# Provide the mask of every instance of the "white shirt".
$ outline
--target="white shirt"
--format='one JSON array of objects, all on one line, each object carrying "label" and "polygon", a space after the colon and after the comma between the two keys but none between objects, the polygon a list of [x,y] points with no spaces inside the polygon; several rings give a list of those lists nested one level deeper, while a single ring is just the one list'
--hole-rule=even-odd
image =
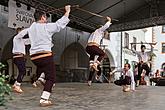
[{"label": "white shirt", "polygon": [[104,31],[108,28],[110,28],[108,27],[112,24],[109,20],[106,24],[98,29],[95,30],[95,32],[93,32],[90,36],[88,40],[88,43],[93,42],[99,45],[100,45],[100,42],[104,35]]},{"label": "white shirt", "polygon": [[15,38],[17,37],[14,37],[13,42],[13,46],[12,53],[14,54],[18,53],[16,54],[20,53],[21,55],[21,53],[25,55],[25,44],[23,39],[22,38],[18,39]]},{"label": "white shirt", "polygon": [[31,44],[30,53],[30,55],[40,52],[45,51],[50,51],[51,53],[52,41],[52,35],[57,32],[58,32],[62,29],[66,27],[66,26],[69,22],[70,21],[68,17],[64,16],[62,18],[58,20],[54,23],[38,23],[36,22],[32,23],[32,24],[29,28],[25,29],[19,33],[16,37],[18,39],[24,37],[22,36],[28,33]]},{"label": "white shirt", "polygon": [[30,44],[30,39],[28,38],[24,39],[23,40],[25,45],[30,45],[31,43]]},{"label": "white shirt", "polygon": [[132,71],[131,70],[125,71],[123,69],[122,74],[122,75],[131,77],[131,89],[134,90],[135,90],[135,86],[134,75]]},{"label": "white shirt", "polygon": [[138,52],[138,55],[139,61],[148,62],[149,58],[149,56],[147,52]]}]

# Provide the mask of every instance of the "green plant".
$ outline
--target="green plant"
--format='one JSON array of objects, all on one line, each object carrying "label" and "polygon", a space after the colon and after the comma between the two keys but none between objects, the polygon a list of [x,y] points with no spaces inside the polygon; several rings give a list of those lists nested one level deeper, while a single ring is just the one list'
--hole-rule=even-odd
[{"label": "green plant", "polygon": [[5,64],[4,66],[1,62],[0,64],[0,106],[4,105],[7,100],[7,95],[9,95],[10,97],[11,91],[11,86],[8,84],[7,84],[5,79],[9,77],[4,75],[3,76],[2,71],[5,66]]}]

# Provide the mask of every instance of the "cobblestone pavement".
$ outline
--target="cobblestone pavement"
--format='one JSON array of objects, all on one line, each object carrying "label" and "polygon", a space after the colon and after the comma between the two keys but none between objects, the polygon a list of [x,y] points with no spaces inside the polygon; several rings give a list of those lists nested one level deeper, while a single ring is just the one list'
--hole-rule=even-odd
[{"label": "cobblestone pavement", "polygon": [[40,96],[42,88],[34,88],[29,84],[26,83],[22,85],[24,92],[23,94],[12,93],[13,97],[13,100],[9,100],[7,104],[6,102],[6,107],[0,107],[0,110],[165,110],[165,87],[159,87],[151,86],[149,87],[145,86],[141,86],[137,88],[136,92],[134,92],[126,93],[121,91],[121,87],[111,84],[104,83],[104,84],[99,83],[95,83],[90,87],[88,86],[84,83],[57,83],[55,89],[54,87],[53,92],[51,96],[51,100],[53,100],[54,105],[49,107],[40,107],[39,104]]}]

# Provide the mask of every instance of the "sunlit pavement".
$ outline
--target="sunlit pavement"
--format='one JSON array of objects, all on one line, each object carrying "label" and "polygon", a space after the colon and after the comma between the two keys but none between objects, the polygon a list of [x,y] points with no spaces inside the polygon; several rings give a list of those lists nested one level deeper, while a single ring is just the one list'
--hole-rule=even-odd
[{"label": "sunlit pavement", "polygon": [[148,86],[141,86],[137,88],[136,92],[131,92],[127,93],[123,92],[122,91],[121,87],[115,85],[111,83],[112,84],[104,83],[93,83],[90,87],[85,83],[57,83],[55,88],[53,88],[53,92],[51,96],[51,100],[52,100],[54,104],[53,106],[45,107],[40,107],[39,104],[40,97],[42,88],[33,88],[31,84],[26,83],[22,85],[22,89],[24,90],[24,93],[20,94],[16,93],[12,93],[13,99],[14,100],[10,100],[6,103],[6,107],[0,107],[0,110],[165,110],[165,87]]}]

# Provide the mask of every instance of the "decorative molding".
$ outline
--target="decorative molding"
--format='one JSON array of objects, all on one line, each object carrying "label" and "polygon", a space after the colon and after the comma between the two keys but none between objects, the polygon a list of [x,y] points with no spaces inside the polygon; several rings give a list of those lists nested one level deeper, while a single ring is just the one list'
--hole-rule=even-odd
[{"label": "decorative molding", "polygon": [[123,31],[137,29],[148,27],[154,26],[161,25],[165,24],[165,15],[162,16],[154,17],[146,19],[143,19],[135,21],[123,23],[119,24],[113,25],[109,28],[109,31],[113,32],[116,31]]}]

